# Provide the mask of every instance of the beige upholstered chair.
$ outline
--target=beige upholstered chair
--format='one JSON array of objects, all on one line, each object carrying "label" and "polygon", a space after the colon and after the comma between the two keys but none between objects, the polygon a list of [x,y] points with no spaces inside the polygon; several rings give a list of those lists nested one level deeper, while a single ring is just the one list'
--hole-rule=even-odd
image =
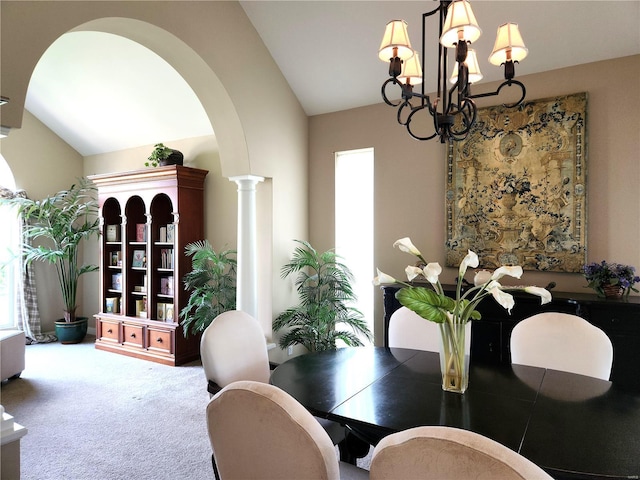
[{"label": "beige upholstered chair", "polygon": [[270,370],[265,337],[259,324],[252,316],[242,311],[235,310],[225,312],[217,316],[205,330],[201,338],[200,352],[204,371],[208,384],[208,389],[211,395],[230,383],[240,380],[253,380],[268,383],[270,376]]},{"label": "beige upholstered chair", "polygon": [[534,366],[575,373],[607,380],[610,376],[613,358],[613,349],[611,341],[604,332],[580,317],[566,313],[544,312],[523,320],[514,327],[510,342],[512,363]]},{"label": "beige upholstered chair", "polygon": [[396,348],[404,348],[437,352],[439,351],[440,333],[439,327],[437,323],[426,320],[408,308],[403,306],[394,312],[391,316],[389,322],[389,330],[388,334],[389,342],[389,347]]},{"label": "beige upholstered chair", "polygon": [[[265,383],[269,382],[271,372],[268,357],[266,342],[262,329],[256,319],[245,312],[236,310],[225,312],[217,316],[205,330],[201,338],[201,356],[203,367],[207,381],[207,388],[211,396],[230,383],[241,380],[248,380]],[[336,422],[317,417],[315,418],[330,437],[333,443],[340,446],[341,454],[346,455],[344,440],[347,432],[345,427]],[[216,466],[214,460],[213,467],[217,478]]]},{"label": "beige upholstered chair", "polygon": [[446,480],[486,479],[515,480],[544,480],[552,478],[532,462],[503,445],[479,434],[456,428],[436,426],[425,426],[410,429],[390,435],[382,439],[374,450],[370,470],[370,478],[374,480],[423,479]]},{"label": "beige upholstered chair", "polygon": [[368,472],[350,464],[339,462],[331,439],[312,415],[290,395],[273,385],[251,381],[239,381],[226,386],[210,400],[206,412],[209,437],[220,476],[224,480],[273,479],[368,479]]}]

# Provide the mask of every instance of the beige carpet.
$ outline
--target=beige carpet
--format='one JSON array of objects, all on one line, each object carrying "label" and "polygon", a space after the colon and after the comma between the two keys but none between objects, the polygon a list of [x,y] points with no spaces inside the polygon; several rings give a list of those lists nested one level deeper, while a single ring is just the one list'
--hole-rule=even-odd
[{"label": "beige carpet", "polygon": [[[209,444],[206,430],[205,411],[208,400],[201,363],[195,362],[179,367],[170,367],[97,350],[93,346],[93,337],[89,337],[80,345],[49,344],[26,346],[26,368],[21,378],[2,383],[0,402],[11,415],[30,432],[22,439],[22,480],[77,480],[212,479]],[[370,458],[357,462],[367,468]]]}]

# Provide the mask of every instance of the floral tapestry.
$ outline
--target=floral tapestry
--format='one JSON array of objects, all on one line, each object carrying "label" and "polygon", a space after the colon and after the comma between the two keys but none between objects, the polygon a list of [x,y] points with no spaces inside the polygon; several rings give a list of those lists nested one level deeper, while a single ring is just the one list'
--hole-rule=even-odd
[{"label": "floral tapestry", "polygon": [[586,122],[587,93],[570,95],[528,102],[513,108],[498,106],[479,109],[477,123],[464,141],[449,143],[447,153],[446,219],[447,223],[446,266],[456,267],[470,249],[478,254],[482,262],[481,267],[494,268],[504,265],[520,265],[527,270],[562,272],[580,272],[586,258]]}]

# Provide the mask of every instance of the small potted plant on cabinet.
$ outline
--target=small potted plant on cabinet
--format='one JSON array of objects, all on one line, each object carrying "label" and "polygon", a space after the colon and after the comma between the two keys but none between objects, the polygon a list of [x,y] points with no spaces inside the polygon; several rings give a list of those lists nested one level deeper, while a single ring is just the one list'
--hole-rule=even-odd
[{"label": "small potted plant on cabinet", "polygon": [[168,165],[183,165],[183,155],[180,151],[166,147],[163,143],[159,143],[154,146],[154,149],[149,157],[147,162],[145,162],[145,166],[150,167],[154,167]]},{"label": "small potted plant on cabinet", "polygon": [[588,263],[584,267],[584,274],[590,288],[594,289],[599,296],[604,296],[608,298],[618,298],[629,295],[630,291],[639,292],[634,286],[635,283],[640,282],[640,277],[635,274],[635,267],[628,265],[608,262],[604,261]]},{"label": "small potted plant on cabinet", "polygon": [[[87,264],[81,265],[78,258],[80,245],[83,240],[99,234],[98,204],[96,196],[97,190],[94,183],[84,177],[70,187],[42,200],[34,200],[23,198],[14,198],[6,202],[17,206],[17,212],[27,223],[23,237],[30,242],[23,242],[22,250],[26,263],[37,261],[55,265],[64,307],[64,319],[56,321],[56,334],[62,343],[77,343],[83,340],[87,330],[87,318],[76,317],[77,299],[77,291],[80,277],[84,274],[98,270],[98,265]],[[38,241],[38,245],[31,245],[30,240]]]}]

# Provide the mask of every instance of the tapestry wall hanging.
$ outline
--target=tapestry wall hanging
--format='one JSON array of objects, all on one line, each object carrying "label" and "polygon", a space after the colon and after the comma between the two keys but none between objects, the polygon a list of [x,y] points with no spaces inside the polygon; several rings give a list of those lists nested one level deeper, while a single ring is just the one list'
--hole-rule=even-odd
[{"label": "tapestry wall hanging", "polygon": [[447,151],[446,217],[447,221],[446,265],[457,268],[469,248],[478,254],[482,267],[493,269],[503,265],[520,265],[526,270],[558,272],[581,272],[586,256],[586,123],[587,93],[571,95],[528,102],[514,108],[499,106],[478,109],[477,123],[464,141],[450,142]]}]

